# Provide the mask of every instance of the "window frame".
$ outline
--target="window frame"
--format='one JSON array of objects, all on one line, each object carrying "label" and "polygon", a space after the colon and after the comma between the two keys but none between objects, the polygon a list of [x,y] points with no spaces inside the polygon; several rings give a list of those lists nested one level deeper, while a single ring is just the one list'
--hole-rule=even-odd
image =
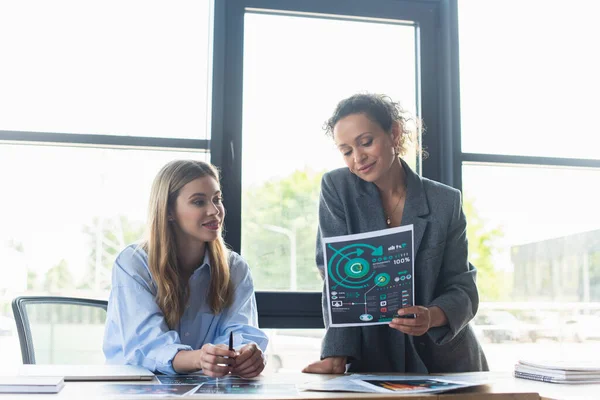
[{"label": "window frame", "polygon": [[[458,34],[456,0],[436,0],[432,1],[410,0],[330,0],[326,2],[319,0],[290,1],[272,0],[226,0],[215,3],[215,34],[213,68],[213,106],[211,154],[211,161],[219,167],[223,175],[222,186],[225,207],[228,211],[226,241],[236,253],[241,251],[242,149],[243,68],[244,13],[246,8],[271,10],[278,12],[327,14],[332,16],[337,14],[362,18],[381,18],[413,21],[417,26],[417,110],[426,124],[427,132],[422,138],[422,143],[429,155],[422,165],[422,176],[453,186],[460,183],[460,170],[457,176],[455,167],[459,161],[457,153],[460,149],[460,136],[459,127]],[[317,316],[321,315],[321,292],[256,292],[262,328],[311,328],[322,327],[322,316],[318,322]]]}]

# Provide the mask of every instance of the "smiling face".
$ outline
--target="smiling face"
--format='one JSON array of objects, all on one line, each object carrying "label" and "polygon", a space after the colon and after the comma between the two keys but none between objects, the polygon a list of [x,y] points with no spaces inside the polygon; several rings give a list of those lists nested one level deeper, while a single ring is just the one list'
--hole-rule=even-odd
[{"label": "smiling face", "polygon": [[191,181],[181,188],[174,204],[174,210],[171,211],[171,216],[175,225],[175,230],[177,241],[190,241],[208,242],[216,240],[220,234],[225,213],[219,184],[212,176],[205,176]]},{"label": "smiling face", "polygon": [[387,132],[377,123],[368,118],[364,113],[349,115],[339,120],[335,125],[333,131],[333,136],[335,143],[343,157],[345,163],[352,172],[362,179],[369,182],[376,182],[388,172],[396,158],[394,147],[399,135],[397,127],[393,127],[391,132]]}]

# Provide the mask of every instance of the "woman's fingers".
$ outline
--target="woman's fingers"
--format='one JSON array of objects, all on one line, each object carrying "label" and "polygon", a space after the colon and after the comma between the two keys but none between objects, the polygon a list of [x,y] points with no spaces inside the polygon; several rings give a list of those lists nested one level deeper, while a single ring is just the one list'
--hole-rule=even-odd
[{"label": "woman's fingers", "polygon": [[401,331],[401,332],[415,336],[420,336],[424,334],[429,330],[431,322],[430,317],[429,309],[422,306],[414,306],[405,308],[399,310],[398,313],[400,316],[405,315],[414,315],[414,318],[393,318],[389,325],[392,328]]},{"label": "woman's fingers", "polygon": [[232,366],[235,364],[235,352],[229,351],[227,346],[223,345],[218,345],[206,344],[201,349],[202,351],[200,356],[203,373],[209,376],[214,377],[224,376],[232,370]]}]

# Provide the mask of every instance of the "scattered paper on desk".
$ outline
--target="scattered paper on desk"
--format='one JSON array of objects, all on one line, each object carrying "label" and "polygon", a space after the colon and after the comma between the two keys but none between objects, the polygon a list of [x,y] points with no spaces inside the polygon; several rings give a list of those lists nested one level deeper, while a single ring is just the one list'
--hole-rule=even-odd
[{"label": "scattered paper on desk", "polygon": [[340,378],[335,378],[327,380],[323,381],[324,380],[306,382],[297,386],[301,390],[333,392],[364,392],[364,387],[354,382],[347,380],[340,380]]},{"label": "scattered paper on desk", "polygon": [[410,378],[393,378],[395,379],[382,380],[378,379],[364,380],[359,380],[358,383],[370,389],[372,389],[378,392],[387,393],[391,392],[398,393],[435,393],[472,386],[472,384],[465,384],[457,382],[447,381],[434,378],[424,378],[420,379]]},{"label": "scattered paper on desk", "polygon": [[174,385],[191,384],[198,385],[216,379],[205,375],[158,375],[156,377],[161,384],[170,384]]},{"label": "scattered paper on desk", "polygon": [[269,395],[290,396],[297,395],[297,390],[296,385],[292,384],[261,383],[260,381],[241,380],[234,381],[231,380],[215,382],[203,383],[194,394],[226,394],[249,395]]},{"label": "scattered paper on desk", "polygon": [[102,394],[118,396],[127,396],[129,395],[134,396],[138,395],[158,397],[169,396],[182,396],[193,393],[198,386],[199,385],[174,385],[152,384],[107,384],[102,386]]},{"label": "scattered paper on desk", "polygon": [[246,379],[236,375],[227,375],[223,377],[218,378],[212,377],[202,374],[191,374],[189,375],[157,375],[156,377],[161,384],[170,384],[175,385],[190,384],[199,385],[205,383],[241,383],[254,382],[255,380]]},{"label": "scattered paper on desk", "polygon": [[310,382],[301,386],[304,390],[327,391],[346,391],[372,393],[390,393],[403,394],[428,393],[438,393],[446,391],[476,386],[485,384],[485,382],[478,382],[460,381],[449,378],[445,376],[413,376],[383,375],[369,375],[355,374],[318,382]]}]

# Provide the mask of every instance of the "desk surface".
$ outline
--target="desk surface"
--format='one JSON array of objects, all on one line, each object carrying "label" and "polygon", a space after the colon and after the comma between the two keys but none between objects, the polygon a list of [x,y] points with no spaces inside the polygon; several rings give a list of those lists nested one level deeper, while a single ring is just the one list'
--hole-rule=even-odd
[{"label": "desk surface", "polygon": [[[600,384],[580,385],[570,385],[546,383],[514,378],[510,373],[482,372],[483,373],[451,374],[457,378],[484,379],[492,383],[486,385],[443,394],[402,396],[407,399],[442,400],[473,399],[507,400],[541,400],[576,399],[600,399]],[[156,380],[147,382],[67,382],[59,394],[0,394],[0,400],[7,398],[17,399],[86,399],[103,398],[100,390],[103,385],[114,383],[138,383],[143,384],[160,383]],[[396,395],[380,394],[300,391],[296,396],[285,397],[264,395],[256,396],[224,395],[198,395],[188,396],[184,398],[236,399],[245,398],[276,399],[338,399],[359,398],[364,399],[375,398],[379,399],[392,397]],[[293,383],[300,384],[312,381],[330,379],[334,375],[322,375],[294,373],[263,376],[261,380],[273,383]],[[123,396],[110,398],[139,399],[145,398],[138,396],[132,397]],[[177,399],[181,397],[166,397],[170,399]],[[148,398],[155,399],[156,395]]]}]

